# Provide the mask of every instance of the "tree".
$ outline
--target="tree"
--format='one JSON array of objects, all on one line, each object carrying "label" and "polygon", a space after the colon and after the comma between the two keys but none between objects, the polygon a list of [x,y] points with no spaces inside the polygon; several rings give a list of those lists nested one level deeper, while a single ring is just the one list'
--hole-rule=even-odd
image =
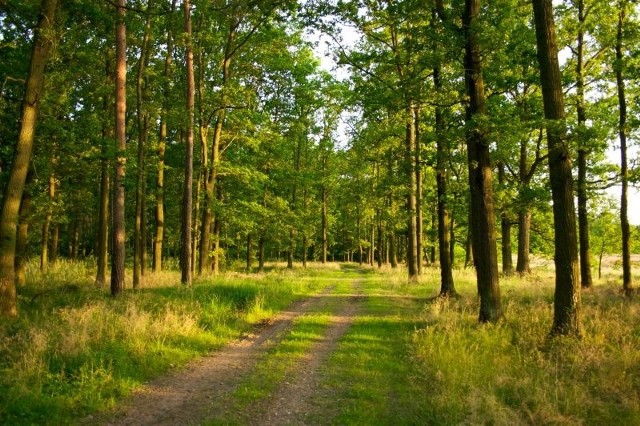
[{"label": "tree", "polygon": [[17,316],[15,276],[15,265],[17,230],[21,202],[33,149],[39,102],[42,94],[45,66],[52,44],[52,37],[51,32],[54,27],[54,23],[57,0],[43,0],[41,6],[41,15],[36,28],[28,75],[26,81],[26,89],[23,101],[20,129],[18,140],[15,150],[14,158],[3,201],[0,219],[0,315],[7,316]]},{"label": "tree", "polygon": [[552,0],[533,0],[533,7],[545,117],[547,121],[546,125],[550,175],[553,203],[554,229],[554,260],[556,268],[554,307],[554,319],[551,334],[576,335],[580,334],[580,293],[575,212],[573,194],[573,184],[570,153],[567,144],[567,134],[560,69],[558,60],[552,4]]},{"label": "tree", "polygon": [[111,293],[114,297],[123,291],[125,274],[124,266],[125,260],[125,186],[124,182],[126,157],[126,74],[127,70],[126,55],[125,0],[116,0],[116,30],[115,34],[116,46],[115,87],[115,126],[116,156],[114,177],[113,182],[114,192],[112,210],[113,235],[111,267]]},{"label": "tree", "polygon": [[465,41],[465,81],[469,98],[469,104],[467,112],[468,124],[467,144],[469,175],[469,183],[471,195],[471,211],[473,251],[476,268],[478,289],[481,304],[479,318],[480,322],[497,322],[503,315],[500,296],[498,272],[495,221],[493,206],[492,171],[488,141],[485,127],[487,116],[477,21],[480,10],[480,0],[466,0],[463,18],[463,25]]},{"label": "tree", "polygon": [[620,217],[622,236],[622,256],[623,278],[623,290],[626,294],[630,294],[632,290],[632,284],[630,254],[630,228],[628,218],[628,184],[629,180],[628,171],[627,144],[627,104],[625,90],[625,82],[623,74],[624,59],[623,50],[623,33],[626,14],[626,1],[623,0],[618,2],[618,17],[615,50],[615,72],[619,114],[618,127],[618,134],[620,143],[621,167],[620,172],[622,185],[620,199]]},{"label": "tree", "polygon": [[192,280],[192,258],[191,254],[192,224],[192,192],[193,170],[193,144],[194,122],[195,100],[195,82],[193,64],[193,53],[191,19],[190,0],[184,0],[185,26],[185,31],[187,39],[186,55],[187,90],[186,99],[187,125],[186,134],[185,177],[183,197],[182,216],[181,264],[182,276],[182,283],[186,285],[190,285]]},{"label": "tree", "polygon": [[168,116],[170,107],[169,103],[171,91],[172,61],[174,38],[171,18],[176,8],[176,0],[172,0],[171,11],[168,16],[165,59],[164,63],[163,82],[163,97],[160,116],[160,128],[159,132],[156,186],[156,204],[155,213],[156,225],[153,250],[153,270],[157,272],[162,270],[163,249],[165,222],[164,199],[164,186],[165,160]]}]

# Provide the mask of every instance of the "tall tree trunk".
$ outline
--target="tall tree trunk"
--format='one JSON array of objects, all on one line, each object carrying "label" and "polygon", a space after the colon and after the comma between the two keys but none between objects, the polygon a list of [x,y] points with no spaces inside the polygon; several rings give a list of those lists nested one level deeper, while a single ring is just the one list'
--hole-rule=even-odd
[{"label": "tall tree trunk", "polygon": [[126,38],[125,15],[125,0],[117,0],[116,5],[117,12],[116,35],[116,54],[115,105],[116,109],[115,120],[116,155],[114,179],[114,199],[112,204],[113,240],[111,274],[111,293],[114,297],[123,291],[125,275],[124,265],[125,261],[125,184],[124,180],[125,174],[126,150]]},{"label": "tall tree trunk", "polygon": [[158,158],[156,184],[156,201],[155,212],[156,226],[154,239],[153,258],[153,268],[154,272],[158,272],[162,270],[162,255],[164,239],[164,176],[168,113],[170,108],[171,82],[172,71],[171,71],[174,40],[172,28],[172,21],[171,17],[176,7],[176,0],[172,0],[171,11],[173,12],[169,15],[167,27],[167,46],[165,54],[163,90],[163,99],[160,117],[160,128],[158,146]]},{"label": "tall tree trunk", "polygon": [[[143,244],[143,229],[145,225],[143,221],[144,188],[145,166],[145,154],[148,131],[148,113],[143,108],[145,87],[145,76],[149,53],[149,42],[151,27],[151,14],[147,13],[144,34],[140,52],[136,78],[136,110],[138,135],[137,146],[137,165],[135,209],[134,244],[133,287],[135,289],[139,288],[141,281],[144,245]],[[147,12],[151,9],[152,1],[149,0],[147,7]]]},{"label": "tall tree trunk", "polygon": [[[112,116],[109,111],[112,106],[110,96],[105,96],[103,103],[103,111],[104,117],[102,121],[101,164],[100,195],[98,217],[98,229],[96,246],[97,256],[97,269],[95,282],[95,286],[102,287],[106,285],[106,277],[108,264],[109,212],[109,201],[110,183],[108,151],[108,141],[112,135],[111,126],[109,120]],[[107,83],[110,87],[113,83],[111,61],[107,60],[106,64]]]},{"label": "tall tree trunk", "polygon": [[406,111],[408,115],[406,127],[405,152],[405,166],[408,179],[407,182],[408,187],[407,196],[407,211],[408,215],[407,230],[407,253],[406,257],[409,281],[414,282],[418,280],[418,259],[419,255],[418,251],[417,232],[417,185],[415,169],[416,133],[415,134],[416,109],[412,102],[409,102],[409,106]]},{"label": "tall tree trunk", "polygon": [[23,101],[19,135],[14,154],[14,159],[5,191],[0,218],[0,316],[17,316],[17,309],[15,275],[15,264],[17,229],[19,218],[19,211],[34,144],[34,137],[39,101],[42,96],[45,66],[51,45],[51,33],[53,28],[57,0],[43,0],[41,6],[41,15],[36,29],[29,70],[26,82],[26,89]]},{"label": "tall tree trunk", "polygon": [[383,231],[381,215],[379,209],[377,209],[377,262],[378,268],[382,268],[383,258],[383,248],[384,250],[383,241]]},{"label": "tall tree trunk", "polygon": [[258,272],[263,272],[264,268],[265,254],[265,239],[263,235],[261,235],[259,239],[258,246],[258,261],[259,263],[258,268]]},{"label": "tall tree trunk", "polygon": [[[507,211],[503,206],[503,210],[501,214],[501,218],[502,256],[502,271],[505,276],[509,276],[513,274],[512,250],[511,239],[511,230],[512,224]],[[505,187],[506,183],[504,164],[499,164],[499,183],[501,187]]]},{"label": "tall tree trunk", "polygon": [[[231,62],[234,51],[233,46],[235,42],[237,34],[237,26],[232,25],[228,31],[225,49],[225,55],[222,66],[222,84],[221,107],[217,113],[214,128],[211,150],[211,157],[207,164],[206,138],[203,139],[203,164],[208,171],[207,179],[205,179],[205,186],[201,229],[199,273],[202,274],[212,269],[212,259],[209,255],[212,244],[210,236],[211,230],[215,228],[214,223],[217,219],[214,218],[213,211],[215,200],[218,196],[216,185],[218,178],[218,170],[220,158],[220,146],[224,121],[226,116],[226,109],[228,101],[227,88],[231,78]],[[219,253],[215,248],[213,251],[213,266],[214,274],[218,270],[216,265],[219,261]],[[214,245],[218,245],[214,240]]]},{"label": "tall tree trunk", "polygon": [[246,246],[247,244],[246,253],[246,270],[250,272],[252,265],[252,246],[253,244],[252,239],[252,235],[253,234],[249,233],[248,232],[247,237]]},{"label": "tall tree trunk", "polygon": [[[587,159],[589,151],[586,145],[587,141],[580,139],[578,149],[578,172],[577,193],[578,207],[580,264],[581,280],[581,284],[583,288],[588,288],[592,286],[591,261],[587,205],[588,200],[586,176],[587,168]],[[584,0],[578,0],[578,23],[576,79],[577,108],[578,128],[583,130],[586,125],[585,98],[584,89],[584,25],[586,17],[584,9]]]},{"label": "tall tree trunk", "polygon": [[496,322],[503,316],[500,295],[498,272],[495,221],[492,186],[492,168],[490,159],[489,144],[486,132],[478,122],[483,120],[487,114],[479,42],[477,19],[480,12],[480,0],[466,0],[463,21],[465,40],[465,79],[469,100],[468,114],[470,125],[467,136],[467,144],[471,201],[472,242],[475,260],[478,290],[480,297],[480,305],[479,322]]},{"label": "tall tree trunk", "polygon": [[56,181],[54,169],[56,162],[55,155],[51,161],[52,170],[49,177],[48,193],[49,203],[43,225],[41,245],[40,270],[42,273],[46,272],[49,266],[50,259],[49,258],[49,244],[50,232],[53,214],[53,206],[55,201],[56,189]]},{"label": "tall tree trunk", "polygon": [[185,149],[185,176],[182,212],[182,231],[181,244],[182,248],[181,255],[181,282],[185,285],[190,285],[192,281],[192,270],[191,266],[192,258],[191,254],[192,230],[192,195],[193,173],[193,143],[194,135],[195,83],[193,63],[193,51],[191,21],[191,13],[190,0],[184,0],[185,22],[185,30],[187,39],[186,48],[186,62],[187,84],[186,104],[187,120],[187,127]]},{"label": "tall tree trunk", "polygon": [[[325,178],[323,181],[321,191],[322,202],[321,211],[321,227],[322,249],[322,264],[327,264],[328,238],[328,192],[326,184],[326,176],[323,177]],[[327,165],[328,159],[326,155],[323,158],[323,174],[326,174],[327,170]]]},{"label": "tall tree trunk", "polygon": [[531,217],[531,212],[529,207],[522,207],[518,214],[518,252],[516,270],[520,275],[525,274],[530,272],[530,258],[529,254],[530,250],[530,239]]},{"label": "tall tree trunk", "polygon": [[424,244],[423,237],[423,223],[422,200],[423,191],[421,141],[419,129],[420,128],[419,123],[420,111],[419,106],[415,106],[415,118],[414,123],[415,129],[415,158],[416,202],[416,252],[417,256],[416,260],[417,266],[417,271],[418,275],[422,274],[424,258],[424,252],[423,248]]},{"label": "tall tree trunk", "polygon": [[32,195],[30,187],[33,179],[33,170],[30,170],[27,175],[26,186],[22,196],[20,207],[17,233],[16,248],[15,266],[16,282],[16,286],[19,287],[26,285],[26,270],[27,250],[28,236],[29,220],[31,212],[31,207]]},{"label": "tall tree trunk", "polygon": [[625,18],[626,1],[619,2],[620,11],[619,9],[616,43],[616,66],[615,66],[617,90],[619,109],[619,122],[618,129],[620,144],[621,166],[621,181],[620,216],[622,239],[623,290],[628,296],[632,290],[632,281],[630,255],[630,227],[628,217],[628,179],[627,142],[627,108],[625,90],[625,82],[622,71],[624,62],[623,49],[623,29]]},{"label": "tall tree trunk", "polygon": [[[447,199],[447,158],[449,154],[447,147],[447,142],[444,134],[445,124],[442,107],[436,105],[435,112],[436,148],[437,152],[436,165],[437,201],[437,216],[438,224],[437,228],[438,238],[439,260],[441,276],[441,282],[440,295],[446,297],[451,296],[456,294],[452,272],[452,264],[450,254],[450,248],[449,215]],[[440,67],[436,66],[433,71],[434,85],[438,93],[442,88],[442,83],[440,77]]]},{"label": "tall tree trunk", "polygon": [[398,265],[397,254],[397,249],[396,251],[397,244],[395,230],[391,229],[387,232],[389,232],[389,237],[388,235],[390,253],[389,255],[390,259],[391,267],[395,269]]},{"label": "tall tree trunk", "polygon": [[50,246],[49,250],[50,252],[49,261],[49,265],[55,265],[57,261],[58,257],[59,249],[59,241],[60,243],[59,234],[60,224],[54,223],[53,229],[49,246]]},{"label": "tall tree trunk", "polygon": [[574,205],[572,173],[570,152],[566,144],[566,127],[560,69],[558,61],[552,5],[552,0],[533,0],[534,13],[544,108],[547,128],[548,156],[553,203],[555,240],[555,250],[554,257],[556,269],[556,276],[554,306],[554,320],[551,332],[555,334],[576,335],[580,333],[580,287],[578,269],[578,258],[576,228],[576,218]]}]

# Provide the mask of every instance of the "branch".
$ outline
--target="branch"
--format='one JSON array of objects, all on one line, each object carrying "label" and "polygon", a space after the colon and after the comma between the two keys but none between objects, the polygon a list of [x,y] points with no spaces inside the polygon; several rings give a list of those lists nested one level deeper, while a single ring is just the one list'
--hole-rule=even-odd
[{"label": "branch", "polygon": [[[136,8],[129,6],[122,7],[126,10],[134,12],[142,15],[161,16],[170,14],[174,12],[174,10],[163,8],[162,11],[157,12],[153,12],[148,10],[144,10]],[[119,8],[120,6],[115,3],[111,0],[103,0],[114,7]],[[5,0],[0,0],[1,2]]]},{"label": "branch", "polygon": [[[261,26],[270,18],[272,14],[278,6],[279,6],[284,2],[275,2],[272,6],[262,17],[251,29],[244,39],[240,41],[232,51],[228,55],[229,58],[233,56],[239,49],[243,47]],[[240,23],[238,21],[238,26]]]},{"label": "branch", "polygon": [[221,106],[213,109],[204,124],[208,127],[210,124],[212,120],[214,115],[218,112],[222,110],[231,109],[246,109],[250,108],[250,107],[246,105],[236,106],[232,105],[229,105],[225,106]]}]

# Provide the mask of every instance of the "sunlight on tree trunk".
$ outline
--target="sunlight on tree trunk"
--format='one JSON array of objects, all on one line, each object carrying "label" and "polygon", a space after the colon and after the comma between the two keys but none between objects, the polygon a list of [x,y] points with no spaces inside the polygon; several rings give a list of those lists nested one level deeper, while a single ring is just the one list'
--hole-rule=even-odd
[{"label": "sunlight on tree trunk", "polygon": [[38,103],[42,96],[45,66],[52,43],[52,32],[58,0],[43,0],[40,9],[41,14],[35,33],[28,75],[26,82],[26,89],[22,105],[22,111],[18,141],[15,148],[13,164],[9,175],[0,215],[0,316],[17,316],[17,308],[15,274],[15,267],[16,245],[20,206],[33,150],[34,140],[38,111]]}]

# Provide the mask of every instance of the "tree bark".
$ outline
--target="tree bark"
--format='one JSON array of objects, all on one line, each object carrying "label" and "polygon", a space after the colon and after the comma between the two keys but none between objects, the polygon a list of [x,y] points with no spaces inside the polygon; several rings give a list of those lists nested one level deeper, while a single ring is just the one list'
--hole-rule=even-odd
[{"label": "tree bark", "polygon": [[42,96],[45,66],[52,42],[50,33],[54,26],[55,11],[57,6],[57,0],[42,0],[39,21],[37,25],[26,84],[26,89],[23,101],[19,134],[14,153],[14,159],[5,191],[0,218],[0,316],[17,316],[17,308],[15,274],[15,263],[17,232],[20,206],[33,149],[39,102]]},{"label": "tree bark", "polygon": [[51,161],[52,170],[49,177],[48,193],[49,203],[43,226],[41,244],[40,269],[42,273],[46,272],[49,266],[49,244],[50,232],[53,214],[53,206],[55,201],[56,189],[56,181],[54,168],[57,161],[54,155]]},{"label": "tree bark", "polygon": [[123,291],[125,275],[124,265],[125,261],[125,184],[124,180],[125,174],[126,150],[126,38],[125,15],[125,0],[116,0],[116,49],[115,106],[116,110],[115,121],[116,157],[114,179],[114,199],[112,205],[113,239],[112,248],[111,281],[111,293],[114,297]]},{"label": "tree bark", "polygon": [[418,275],[422,274],[424,258],[423,241],[423,223],[422,200],[423,185],[422,178],[422,159],[419,126],[420,109],[416,105],[414,113],[415,118],[414,122],[415,130],[415,164],[416,200],[416,255],[417,271]]},{"label": "tree bark", "polygon": [[466,0],[463,21],[465,40],[465,81],[469,99],[468,115],[470,127],[467,136],[467,143],[471,205],[472,240],[476,269],[478,290],[480,297],[480,305],[479,322],[496,322],[503,316],[500,295],[498,272],[495,221],[492,186],[492,168],[490,159],[489,144],[485,128],[485,123],[487,112],[478,36],[477,19],[480,12],[480,0]]},{"label": "tree bark", "polygon": [[26,285],[26,272],[27,250],[28,236],[29,222],[31,211],[31,207],[32,195],[30,187],[33,179],[33,170],[30,170],[27,175],[26,186],[22,196],[19,214],[19,219],[17,231],[15,267],[16,279],[16,286],[19,287]]},{"label": "tree bark", "polygon": [[[109,213],[109,202],[110,180],[109,170],[108,147],[107,145],[109,137],[113,135],[110,130],[110,124],[106,118],[111,116],[109,110],[112,106],[108,96],[105,96],[103,103],[103,114],[104,114],[102,135],[101,158],[100,196],[98,217],[97,250],[97,269],[95,283],[96,287],[102,287],[106,285],[106,278],[108,263]],[[106,63],[107,84],[112,85],[113,83],[111,75],[111,65],[108,59]]]},{"label": "tree bark", "polygon": [[[447,158],[449,154],[447,147],[447,141],[444,133],[445,127],[444,117],[442,107],[436,105],[435,112],[436,148],[437,152],[436,165],[437,201],[438,239],[439,259],[441,279],[440,295],[445,297],[454,296],[456,292],[452,272],[452,265],[450,253],[450,247],[449,212],[447,200]],[[441,92],[442,84],[440,77],[440,67],[436,66],[433,71],[434,86],[437,92]]]},{"label": "tree bark", "polygon": [[554,305],[554,319],[551,334],[574,335],[580,334],[580,285],[579,281],[575,207],[574,206],[572,173],[570,152],[566,144],[566,126],[560,68],[558,62],[552,4],[552,0],[533,0],[533,7],[545,117],[547,125],[548,156],[553,203],[555,239],[555,249],[554,258],[556,270]]},{"label": "tree bark", "polygon": [[[502,212],[501,217],[502,257],[502,271],[505,276],[509,276],[513,274],[512,250],[511,237],[511,229],[512,225],[505,207]],[[504,164],[499,164],[499,182],[500,186],[505,186],[505,175]]]},{"label": "tree bark", "polygon": [[160,128],[158,146],[158,158],[156,184],[156,201],[155,212],[156,226],[154,239],[153,258],[153,268],[154,272],[158,272],[162,270],[164,234],[164,177],[166,146],[168,113],[170,108],[171,84],[171,78],[172,74],[171,70],[174,41],[171,17],[176,8],[176,0],[172,0],[171,11],[173,12],[169,15],[167,27],[167,46],[165,54],[163,92],[163,99],[160,117]]},{"label": "tree bark", "polygon": [[[141,284],[144,245],[143,242],[143,236],[145,224],[143,221],[143,209],[145,193],[144,194],[145,164],[146,162],[145,153],[148,136],[148,112],[144,110],[143,106],[145,93],[145,76],[149,53],[149,41],[151,29],[151,14],[147,13],[142,44],[141,46],[136,78],[136,110],[138,135],[137,146],[137,170],[136,183],[134,241],[133,289],[137,289]],[[150,0],[147,5],[148,13],[153,1]]]},{"label": "tree bark", "polygon": [[632,292],[632,282],[630,252],[630,227],[628,217],[628,183],[629,179],[628,174],[627,147],[627,106],[625,90],[625,81],[623,75],[623,65],[624,61],[623,50],[623,28],[625,20],[625,12],[626,2],[620,2],[620,9],[618,13],[618,19],[616,43],[616,63],[615,67],[619,114],[618,132],[620,144],[621,166],[621,183],[620,216],[622,240],[623,292],[628,295]]},{"label": "tree bark", "polygon": [[263,272],[264,268],[265,252],[265,240],[264,236],[261,235],[258,244],[258,261],[259,263],[258,268],[258,272]]},{"label": "tree bark", "polygon": [[193,51],[191,21],[191,13],[190,0],[184,0],[185,22],[185,31],[187,39],[186,48],[186,62],[187,84],[186,102],[187,122],[187,127],[185,143],[185,176],[182,211],[181,264],[181,282],[185,285],[191,285],[192,279],[192,269],[191,265],[192,259],[191,253],[192,233],[192,195],[193,173],[193,148],[195,108],[195,83],[193,63]]},{"label": "tree bark", "polygon": [[[584,136],[579,142],[578,151],[578,174],[577,191],[578,211],[579,233],[579,254],[581,278],[581,284],[583,288],[588,288],[592,286],[591,263],[591,256],[589,238],[589,231],[587,205],[588,200],[586,176],[587,168],[587,160],[589,152]],[[578,128],[585,129],[586,125],[585,99],[584,88],[585,84],[584,79],[584,23],[586,18],[584,8],[584,0],[578,0],[578,22],[576,80],[577,108]]]},{"label": "tree bark", "polygon": [[530,272],[530,258],[529,254],[530,250],[530,238],[531,216],[531,212],[528,207],[523,207],[518,214],[518,252],[516,270],[521,275]]},{"label": "tree bark", "polygon": [[326,175],[327,171],[328,155],[324,154],[322,162],[324,179],[323,180],[321,191],[322,202],[321,213],[321,227],[322,249],[322,264],[327,264],[328,239],[328,197],[327,182],[326,184],[327,177]]},{"label": "tree bark", "polygon": [[251,270],[252,264],[252,247],[253,243],[252,240],[252,235],[253,234],[249,233],[248,232],[247,237],[246,246],[247,244],[246,253],[246,269],[248,272]]},{"label": "tree bark", "polygon": [[407,253],[406,257],[409,282],[415,282],[418,278],[418,263],[417,220],[417,185],[415,169],[416,133],[415,134],[416,109],[412,102],[408,102],[409,106],[406,111],[407,115],[405,146],[405,164],[408,188],[407,195],[407,211],[408,215],[407,230]]}]

